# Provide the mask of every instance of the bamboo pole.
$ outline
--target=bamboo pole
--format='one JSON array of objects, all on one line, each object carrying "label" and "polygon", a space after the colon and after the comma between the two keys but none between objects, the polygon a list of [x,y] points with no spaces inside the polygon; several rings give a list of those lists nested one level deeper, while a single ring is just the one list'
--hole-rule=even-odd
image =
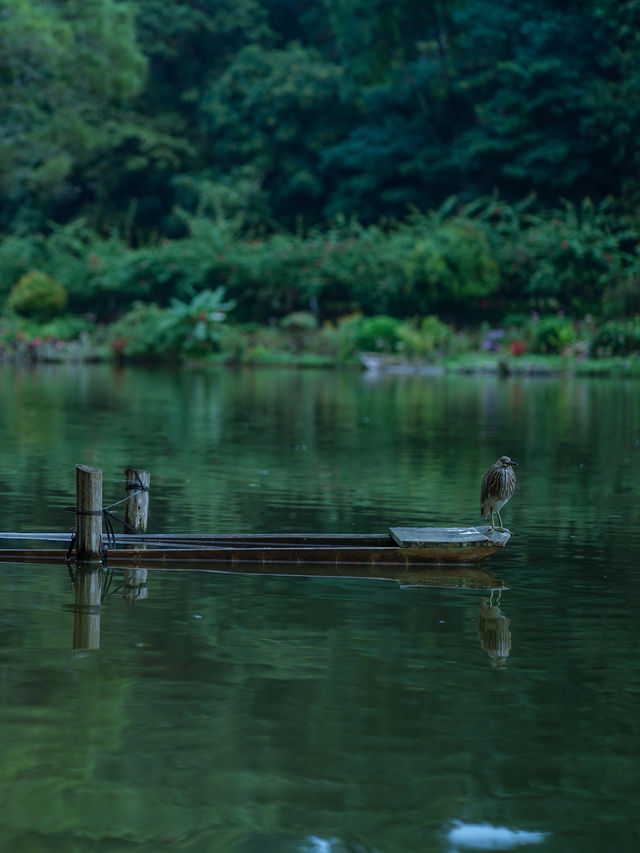
[{"label": "bamboo pole", "polygon": [[96,560],[101,558],[103,553],[102,534],[102,481],[103,475],[101,470],[83,465],[76,465],[76,551],[78,560]]}]

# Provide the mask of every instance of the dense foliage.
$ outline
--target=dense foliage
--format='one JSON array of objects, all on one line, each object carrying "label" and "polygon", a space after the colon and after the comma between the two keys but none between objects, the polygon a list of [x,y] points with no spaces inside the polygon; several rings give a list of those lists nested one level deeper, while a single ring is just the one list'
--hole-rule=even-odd
[{"label": "dense foliage", "polygon": [[299,5],[286,0],[66,0],[5,0],[0,19],[0,304],[26,314],[16,290],[47,281],[72,313],[110,321],[138,302],[166,308],[178,300],[189,306],[199,293],[223,293],[237,322],[264,322],[307,311],[320,323],[353,312],[409,318],[434,314],[465,323],[520,311],[608,314],[613,317],[640,311],[638,232],[640,105],[640,0],[568,2],[488,0],[400,0],[396,3],[328,0]]}]

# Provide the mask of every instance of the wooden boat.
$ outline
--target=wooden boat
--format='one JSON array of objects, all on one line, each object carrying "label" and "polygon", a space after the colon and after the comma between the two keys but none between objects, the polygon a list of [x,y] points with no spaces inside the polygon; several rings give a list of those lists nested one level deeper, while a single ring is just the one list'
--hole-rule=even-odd
[{"label": "wooden boat", "polygon": [[[510,532],[480,527],[411,528],[393,527],[387,533],[371,534],[308,534],[300,533],[278,534],[122,534],[114,536],[104,556],[109,564],[143,568],[178,563],[185,565],[239,564],[352,565],[421,567],[456,565],[473,565],[505,547],[510,538]],[[73,556],[73,551],[69,551],[70,535],[55,533],[0,533],[0,539],[57,542],[59,546],[51,548],[0,548],[0,561],[36,563],[63,562]]]}]

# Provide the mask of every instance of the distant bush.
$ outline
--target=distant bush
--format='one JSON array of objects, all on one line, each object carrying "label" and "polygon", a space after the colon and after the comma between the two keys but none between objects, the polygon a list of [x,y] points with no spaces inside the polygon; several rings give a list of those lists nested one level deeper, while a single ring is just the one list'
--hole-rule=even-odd
[{"label": "distant bush", "polygon": [[203,356],[220,348],[223,327],[228,311],[233,307],[233,303],[224,301],[224,289],[218,288],[214,291],[201,291],[189,303],[174,299],[168,308],[163,308],[153,303],[136,302],[130,310],[109,327],[109,337],[112,351],[115,355],[136,358],[158,357],[177,358],[183,355]]},{"label": "distant bush", "polygon": [[477,214],[485,225],[503,275],[502,294],[504,299],[518,310],[528,307],[545,313],[562,310],[578,318],[586,313],[602,314],[606,296],[613,296],[618,300],[617,311],[626,310],[621,301],[629,300],[629,290],[639,281],[637,252],[628,248],[638,240],[621,219],[613,216],[608,201],[595,206],[588,198],[578,205],[566,201],[560,209],[536,210],[534,197],[515,205],[493,202]]},{"label": "distant bush", "polygon": [[408,321],[401,324],[398,328],[398,336],[399,340],[398,349],[409,358],[418,357],[429,357],[435,354],[443,355],[449,353],[455,338],[455,333],[450,326],[440,321],[438,317],[430,315],[419,321]]},{"label": "distant bush", "polygon": [[640,320],[636,318],[628,321],[608,321],[598,329],[591,341],[590,354],[595,357],[600,358],[615,356],[622,356],[640,352]]},{"label": "distant bush", "polygon": [[0,241],[0,304],[5,300],[9,293],[20,277],[30,270],[41,266],[41,247],[38,239],[14,236],[8,236]]},{"label": "distant bush", "polygon": [[394,352],[400,340],[399,329],[401,321],[392,317],[382,315],[363,319],[356,337],[356,344],[361,351],[381,352]]},{"label": "distant bush", "polygon": [[407,280],[415,312],[430,313],[436,310],[463,312],[471,315],[478,300],[491,296],[497,292],[500,284],[500,269],[486,234],[472,220],[460,217],[438,222],[426,220],[424,233],[415,243],[405,265]]},{"label": "distant bush", "polygon": [[318,323],[316,318],[311,312],[299,311],[287,315],[281,320],[280,325],[282,329],[289,333],[289,344],[291,349],[296,352],[300,352],[308,347],[311,335],[317,328]]},{"label": "distant bush", "polygon": [[313,262],[312,255],[301,238],[290,234],[277,234],[258,240],[241,241],[233,240],[213,259],[210,271],[210,279],[223,286],[228,295],[236,302],[238,319],[242,321],[266,322],[299,311],[307,311],[312,307],[315,284],[308,271]]},{"label": "distant bush", "polygon": [[356,354],[358,347],[358,339],[364,319],[360,313],[353,313],[340,318],[335,325],[331,323],[324,324],[319,333],[319,337],[322,342],[323,351],[329,353],[335,353],[340,361],[348,361]]},{"label": "distant bush", "polygon": [[[197,293],[222,287],[235,305],[233,315],[236,322],[274,323],[303,311],[323,322],[341,325],[340,317],[357,315],[408,318],[430,315],[478,326],[481,319],[496,327],[503,313],[552,315],[561,311],[576,320],[588,313],[613,318],[640,311],[640,235],[605,204],[566,204],[560,209],[540,210],[532,198],[513,205],[488,198],[463,206],[451,198],[438,210],[372,226],[338,219],[332,225],[310,231],[247,234],[232,217],[179,214],[187,236],[133,247],[117,232],[101,237],[81,220],[51,227],[50,233],[25,237],[8,236],[0,240],[0,303],[26,272],[36,269],[60,283],[67,292],[70,311],[108,321],[137,302],[152,302],[165,309],[174,298],[188,304]],[[422,348],[415,329],[403,331],[405,348]]]},{"label": "distant bush", "polygon": [[280,325],[284,329],[296,332],[307,332],[317,328],[317,318],[310,312],[299,311],[287,315],[281,320]]},{"label": "distant bush", "polygon": [[65,309],[67,302],[67,294],[63,286],[49,275],[38,271],[33,271],[23,275],[10,291],[6,304],[8,308],[23,316],[43,321],[50,319],[61,314]]},{"label": "distant bush", "polygon": [[532,328],[533,338],[533,352],[545,354],[559,354],[575,341],[575,331],[572,323],[564,317],[556,316],[546,316],[540,318]]},{"label": "distant bush", "polygon": [[221,286],[212,291],[204,290],[194,296],[189,303],[174,299],[168,308],[164,310],[159,327],[160,338],[166,340],[170,349],[175,347],[185,354],[204,355],[218,349],[220,344],[222,329],[228,313],[236,304],[232,301],[225,301],[225,292]]},{"label": "distant bush", "polygon": [[108,342],[112,353],[116,358],[145,359],[172,355],[177,356],[177,348],[167,351],[167,340],[159,338],[158,330],[163,318],[163,309],[154,303],[135,302],[129,311],[109,326],[108,331]]},{"label": "distant bush", "polygon": [[384,229],[379,226],[362,227],[355,222],[336,226],[326,232],[318,232],[310,236],[306,243],[312,261],[308,273],[313,284],[312,291],[321,315],[326,319],[334,319],[357,312],[367,315],[387,315],[402,316],[406,310],[407,283],[404,263],[413,241],[410,229],[395,227]]}]

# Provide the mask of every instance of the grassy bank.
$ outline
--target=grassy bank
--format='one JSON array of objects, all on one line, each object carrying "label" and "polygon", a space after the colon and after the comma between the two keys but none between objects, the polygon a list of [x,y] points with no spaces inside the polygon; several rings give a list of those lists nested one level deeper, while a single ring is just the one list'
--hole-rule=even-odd
[{"label": "grassy bank", "polygon": [[165,310],[154,304],[138,303],[113,322],[101,324],[89,317],[62,316],[50,321],[27,319],[7,310],[0,318],[0,359],[22,363],[111,361],[119,363],[212,363],[233,366],[276,366],[374,369],[398,373],[422,372],[497,373],[508,375],[640,376],[640,319],[598,322],[589,317],[577,323],[559,315],[511,315],[501,325],[458,328],[433,315],[405,320],[383,315],[368,317],[356,313],[321,325],[310,312],[295,312],[269,325],[231,323],[228,317],[229,305],[222,292],[204,292],[189,303],[175,303]]}]

